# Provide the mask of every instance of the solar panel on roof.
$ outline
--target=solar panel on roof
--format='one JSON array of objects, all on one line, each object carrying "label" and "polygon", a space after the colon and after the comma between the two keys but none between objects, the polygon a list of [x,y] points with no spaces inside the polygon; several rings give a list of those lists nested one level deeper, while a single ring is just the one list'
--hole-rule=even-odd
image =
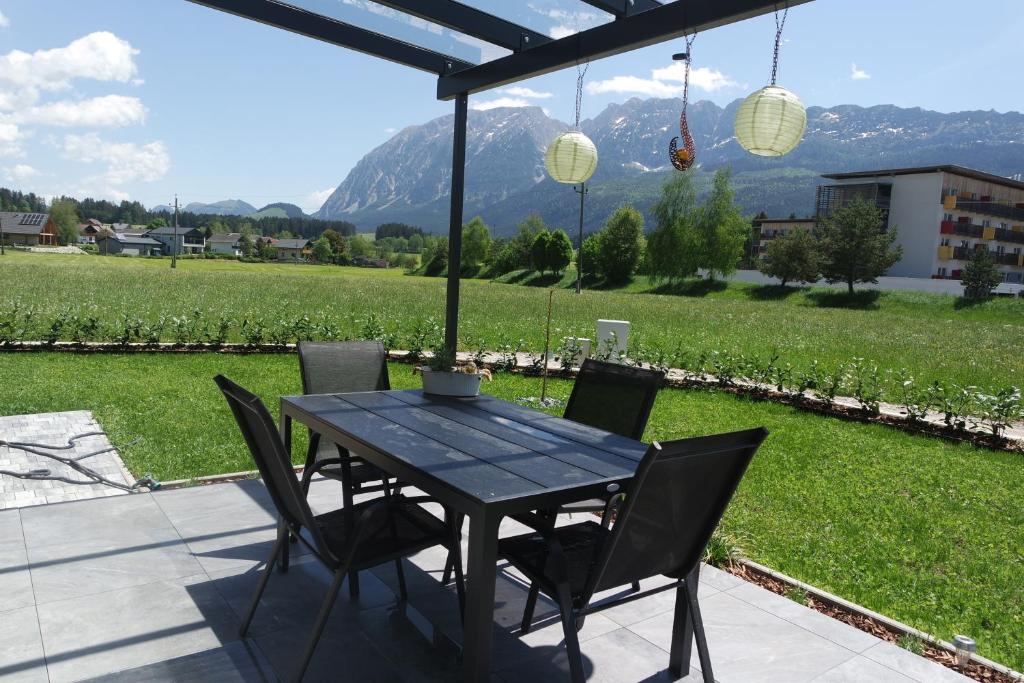
[{"label": "solar panel on roof", "polygon": [[38,226],[43,222],[44,214],[24,214],[20,220],[19,225],[32,226]]}]

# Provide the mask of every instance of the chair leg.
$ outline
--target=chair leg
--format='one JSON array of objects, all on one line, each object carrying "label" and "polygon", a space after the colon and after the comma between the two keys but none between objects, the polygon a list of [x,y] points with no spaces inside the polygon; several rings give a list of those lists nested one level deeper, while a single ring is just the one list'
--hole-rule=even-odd
[{"label": "chair leg", "polygon": [[283,519],[279,521],[278,538],[278,543],[280,547],[279,568],[282,573],[286,573],[289,569],[290,553],[290,546],[293,541],[291,532]]},{"label": "chair leg", "polygon": [[399,589],[399,594],[400,600],[404,602],[408,600],[408,595],[403,566],[401,558],[395,558],[395,564],[396,572]]},{"label": "chair leg", "polygon": [[641,588],[640,583],[639,581],[633,581],[631,586],[632,590],[633,593],[639,592]]},{"label": "chair leg", "polygon": [[[703,677],[704,683],[714,683],[713,671],[704,628],[697,595],[697,584],[689,578],[684,582],[684,590],[689,607],[694,635],[697,646]],[[691,576],[696,577],[696,570]]]},{"label": "chair leg", "polygon": [[[351,479],[351,468],[347,460],[343,459],[342,464],[342,485],[343,505],[347,513],[346,521],[350,534],[354,526],[354,521],[352,518],[352,511],[354,504],[354,500],[353,489]],[[353,570],[348,573],[349,582],[348,586],[350,598],[354,600],[358,597],[360,592],[358,570]],[[349,453],[343,449],[339,445],[338,449],[343,458],[347,458]]]},{"label": "chair leg", "polygon": [[539,587],[536,582],[531,582],[530,588],[527,598],[521,625],[521,634],[525,634],[529,633],[532,627],[532,621],[539,593]]},{"label": "chair leg", "polygon": [[244,638],[246,635],[258,605],[263,592],[272,573],[282,547],[288,544],[282,541],[283,536],[279,533],[278,537],[274,545],[271,553],[261,574],[259,582],[249,608],[240,628],[240,637]]},{"label": "chair leg", "polygon": [[571,594],[568,585],[562,584],[556,591],[561,615],[566,647],[570,668],[570,676],[572,683],[585,683],[585,677],[577,630],[577,619],[573,611]]},{"label": "chair leg", "polygon": [[[450,582],[452,578],[452,573],[455,561],[454,552],[449,552],[442,576],[441,585],[443,587],[447,586]],[[461,544],[461,532],[465,516],[458,513],[454,513],[456,536],[455,543]],[[461,552],[458,554],[461,556]]]},{"label": "chair leg", "polygon": [[332,609],[341,585],[346,575],[343,569],[335,572],[334,577],[319,613],[301,661],[295,680],[299,682],[303,679]]},{"label": "chair leg", "polygon": [[676,597],[670,651],[669,674],[672,681],[689,675],[690,668],[691,650],[693,639],[693,623],[686,594],[686,582],[678,585]]}]

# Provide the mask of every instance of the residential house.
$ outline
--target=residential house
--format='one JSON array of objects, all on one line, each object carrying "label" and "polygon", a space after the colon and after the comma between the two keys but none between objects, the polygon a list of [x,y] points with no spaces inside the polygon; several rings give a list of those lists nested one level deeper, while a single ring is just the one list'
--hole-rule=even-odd
[{"label": "residential house", "polygon": [[0,238],[5,244],[31,246],[47,245],[52,246],[57,244],[58,238],[56,225],[48,213],[0,212]]},{"label": "residential house", "polygon": [[150,237],[123,233],[106,233],[99,236],[96,241],[97,247],[100,254],[109,255],[121,254],[139,256],[161,255],[163,247],[162,243]]},{"label": "residential house", "polygon": [[214,234],[206,241],[213,253],[231,255],[235,257],[242,257],[241,241],[242,233],[228,233],[226,234]]},{"label": "residential house", "polygon": [[79,225],[79,233],[78,244],[95,244],[98,237],[103,234],[112,232],[110,229],[103,225],[103,223],[96,219],[88,219],[86,223]]},{"label": "residential house", "polygon": [[273,245],[277,250],[277,260],[282,261],[306,261],[310,252],[308,239],[277,239]]},{"label": "residential house", "polygon": [[159,242],[163,247],[161,251],[165,254],[201,254],[205,247],[205,234],[200,229],[181,227],[165,226],[148,230],[145,235]]}]

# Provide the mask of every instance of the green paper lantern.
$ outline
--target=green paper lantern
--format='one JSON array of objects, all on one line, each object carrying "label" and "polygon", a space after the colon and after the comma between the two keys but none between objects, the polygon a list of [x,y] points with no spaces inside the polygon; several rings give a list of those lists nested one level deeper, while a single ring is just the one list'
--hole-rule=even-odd
[{"label": "green paper lantern", "polygon": [[578,131],[571,131],[558,136],[548,147],[545,156],[545,162],[548,173],[556,181],[560,183],[571,184],[583,183],[591,177],[596,169],[598,157],[596,146],[587,136]]},{"label": "green paper lantern", "polygon": [[746,98],[738,109],[735,120],[735,134],[741,146],[754,155],[769,157],[778,157],[789,153],[799,144],[805,131],[807,119],[805,107],[795,94],[779,86],[769,85],[755,92]]}]

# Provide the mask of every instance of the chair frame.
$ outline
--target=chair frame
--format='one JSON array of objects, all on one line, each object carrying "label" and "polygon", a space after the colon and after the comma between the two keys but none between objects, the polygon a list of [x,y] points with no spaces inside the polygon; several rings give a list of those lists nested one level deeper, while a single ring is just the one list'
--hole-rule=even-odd
[{"label": "chair frame", "polygon": [[[670,653],[669,672],[674,681],[688,674],[692,641],[696,641],[704,682],[715,683],[697,593],[700,563],[706,545],[723,514],[751,460],[768,433],[763,427],[729,434],[681,440],[664,445],[675,452],[667,453],[661,444],[653,443],[641,463],[631,488],[638,493],[658,458],[685,458],[746,449],[745,459],[731,486],[719,492],[716,502],[718,509],[707,517],[708,525],[700,530],[696,537],[705,539],[699,548],[688,549],[688,555],[678,568],[665,573],[674,582],[641,592],[635,590],[624,596],[613,596],[592,604],[591,599],[597,591],[615,587],[602,584],[617,546],[628,541],[624,539],[635,496],[627,497],[619,522],[608,531],[599,548],[596,561],[588,572],[583,590],[575,599],[571,592],[569,571],[565,552],[548,516],[534,515],[526,521],[543,537],[549,549],[545,566],[553,569],[554,583],[524,566],[512,563],[530,579],[531,587],[522,624],[522,633],[528,633],[536,602],[535,590],[543,590],[558,603],[573,683],[583,683],[585,678],[577,633],[587,615],[673,589],[677,590]],[[713,446],[714,440],[723,438],[747,439],[747,443],[719,447]]]},{"label": "chair frame", "polygon": [[[262,435],[273,451],[270,457],[280,459],[278,465],[291,474],[291,462],[270,413],[258,397],[222,375],[213,378],[226,398],[280,516],[276,540],[262,571],[254,594],[239,631],[241,638],[246,636],[275,565],[286,556],[290,542],[302,542],[313,556],[332,572],[332,580],[315,621],[294,680],[301,681],[306,672],[345,578],[353,573],[394,560],[398,568],[399,598],[404,602],[409,598],[401,567],[402,554],[356,562],[356,552],[371,529],[379,529],[387,523],[396,498],[401,498],[401,506],[431,501],[430,497],[401,497],[386,491],[383,499],[369,503],[356,520],[349,517],[350,539],[341,555],[336,554],[327,543],[308,504],[303,487],[293,474],[285,477],[284,488],[264,461],[265,455],[250,427],[243,411],[251,412],[266,432]],[[454,516],[446,511],[444,523],[448,532],[447,540],[442,542],[456,558],[456,580],[460,614],[464,612],[465,592],[459,533],[454,524]],[[281,564],[282,572],[288,569],[286,560]],[[308,536],[301,534],[304,528]]]}]

